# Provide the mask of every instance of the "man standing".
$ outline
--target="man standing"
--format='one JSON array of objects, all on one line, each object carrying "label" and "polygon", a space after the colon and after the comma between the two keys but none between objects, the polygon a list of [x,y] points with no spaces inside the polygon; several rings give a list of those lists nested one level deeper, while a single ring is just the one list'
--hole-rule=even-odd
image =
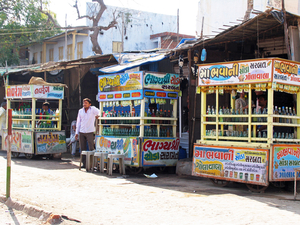
[{"label": "man standing", "polygon": [[[81,152],[86,150],[87,144],[88,144],[89,151],[90,150],[94,150],[94,140],[95,124],[95,120],[97,116],[98,116],[100,111],[95,107],[91,105],[91,101],[89,98],[85,98],[84,100],[83,98],[83,108],[79,110],[77,119],[76,130],[75,139],[78,140],[78,135],[79,137],[79,145],[80,143]],[[82,160],[83,162],[83,167],[85,167],[85,158],[84,156]]]},{"label": "man standing", "polygon": [[[6,112],[7,106],[6,102],[2,102],[1,104],[0,111],[0,133],[1,139],[2,141],[3,129],[7,128],[6,127]],[[1,147],[2,150],[2,142],[0,147]]]}]

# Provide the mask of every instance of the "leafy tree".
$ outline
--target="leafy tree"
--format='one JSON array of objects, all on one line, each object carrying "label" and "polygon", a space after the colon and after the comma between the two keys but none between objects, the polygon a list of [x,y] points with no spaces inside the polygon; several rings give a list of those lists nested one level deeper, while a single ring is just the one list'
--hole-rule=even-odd
[{"label": "leafy tree", "polygon": [[[32,42],[40,42],[43,38],[52,36],[60,31],[55,26],[54,28],[53,22],[48,20],[48,17],[44,14],[40,12],[41,4],[46,8],[42,9],[47,12],[48,0],[35,1],[37,0],[1,0],[0,3],[0,66],[5,66],[5,62],[7,61],[8,65],[19,65],[19,54],[20,46],[24,46]],[[55,14],[48,12],[55,20]]]}]

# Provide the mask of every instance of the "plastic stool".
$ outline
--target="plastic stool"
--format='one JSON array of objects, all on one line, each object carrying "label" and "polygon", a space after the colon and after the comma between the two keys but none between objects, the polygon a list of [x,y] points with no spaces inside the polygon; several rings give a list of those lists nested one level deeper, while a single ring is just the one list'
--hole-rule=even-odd
[{"label": "plastic stool", "polygon": [[108,155],[108,153],[96,152],[95,151],[93,163],[93,169],[94,167],[95,159],[97,163],[97,159],[100,158],[100,161],[99,170],[102,174],[104,171],[104,160]]},{"label": "plastic stool", "polygon": [[300,174],[300,168],[294,168],[295,173],[294,182],[294,200],[296,200],[297,192],[297,178]]},{"label": "plastic stool", "polygon": [[81,170],[82,156],[82,155],[86,155],[86,171],[88,171],[92,169],[91,167],[92,167],[94,155],[95,151],[82,151],[80,155],[80,163],[79,170]]},{"label": "plastic stool", "polygon": [[118,158],[119,162],[119,168],[120,174],[126,175],[125,174],[125,161],[124,163],[125,155],[123,154],[108,154],[108,156],[107,171],[108,175],[112,175],[113,165],[113,160],[114,158]]}]

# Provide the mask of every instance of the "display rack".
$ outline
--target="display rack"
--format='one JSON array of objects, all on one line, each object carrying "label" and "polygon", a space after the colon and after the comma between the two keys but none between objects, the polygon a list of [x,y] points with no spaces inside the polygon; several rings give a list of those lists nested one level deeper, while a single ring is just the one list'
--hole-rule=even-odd
[{"label": "display rack", "polygon": [[[10,85],[6,87],[7,109],[12,109],[12,131],[13,135],[12,148],[12,154],[15,158],[21,153],[25,154],[26,158],[30,159],[35,155],[44,155],[50,158],[55,154],[66,152],[66,138],[65,131],[61,130],[62,110],[62,101],[64,97],[64,87],[60,85]],[[6,151],[8,147],[7,130],[5,129],[2,136],[2,148]],[[46,111],[42,111],[42,104],[46,101],[50,101],[52,106],[57,106]],[[8,120],[5,126],[8,127]]]},{"label": "display rack", "polygon": [[[273,183],[285,181],[293,181],[295,176],[295,169],[300,168],[300,153],[298,145],[300,141],[300,96],[300,64],[292,61],[275,58],[260,59],[199,65],[198,72],[198,84],[197,93],[201,95],[201,123],[200,138],[194,145],[192,175],[210,178],[215,185],[224,186],[231,181],[245,183],[251,191],[264,191],[271,181]],[[243,93],[247,95],[246,105],[241,109],[235,109],[236,93]]]},{"label": "display rack", "polygon": [[[157,166],[161,167],[168,166],[174,166],[178,160],[179,144],[179,139],[177,136],[177,103],[179,87],[179,76],[176,74],[166,74],[140,71],[138,72],[118,74],[99,76],[99,91],[98,95],[100,114],[98,127],[99,133],[96,137],[96,151],[112,153],[125,154],[125,166],[140,168],[150,166]],[[153,82],[158,80],[161,82]]]}]

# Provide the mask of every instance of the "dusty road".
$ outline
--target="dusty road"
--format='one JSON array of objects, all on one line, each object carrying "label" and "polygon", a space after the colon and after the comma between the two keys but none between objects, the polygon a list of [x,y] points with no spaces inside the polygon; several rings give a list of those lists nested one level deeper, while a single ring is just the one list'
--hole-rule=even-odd
[{"label": "dusty road", "polygon": [[[300,201],[292,201],[293,193],[270,187],[262,194],[251,193],[243,184],[231,184],[225,188],[214,187],[209,180],[205,179],[186,177],[179,177],[174,174],[165,174],[157,173],[158,179],[149,179],[141,175],[131,175],[126,179],[121,179],[116,172],[113,177],[109,177],[105,174],[87,172],[78,170],[79,162],[66,158],[59,160],[52,160],[38,159],[28,160],[21,156],[12,160],[12,182],[11,195],[12,199],[21,201],[60,215],[65,215],[80,220],[82,224],[201,224],[207,223],[216,224],[275,224],[299,224],[300,218]],[[6,163],[6,152],[0,152],[0,195],[5,195]],[[42,224],[38,220],[29,224]],[[79,224],[66,221],[62,224]],[[153,172],[147,171],[145,173],[151,174]]]}]

